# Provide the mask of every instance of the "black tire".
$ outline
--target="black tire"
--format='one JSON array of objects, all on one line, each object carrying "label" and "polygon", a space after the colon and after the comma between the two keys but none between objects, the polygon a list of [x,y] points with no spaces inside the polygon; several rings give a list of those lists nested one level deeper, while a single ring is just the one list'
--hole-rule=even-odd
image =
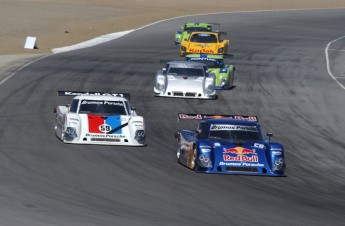
[{"label": "black tire", "polygon": [[190,167],[193,171],[195,169],[196,163],[196,159],[197,151],[196,146],[193,147],[193,151],[190,161]]}]

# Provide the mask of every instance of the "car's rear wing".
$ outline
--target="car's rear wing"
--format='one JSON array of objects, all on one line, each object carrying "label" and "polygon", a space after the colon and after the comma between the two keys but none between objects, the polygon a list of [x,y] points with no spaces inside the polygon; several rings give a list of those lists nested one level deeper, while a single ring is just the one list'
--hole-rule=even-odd
[{"label": "car's rear wing", "polygon": [[219,31],[217,31],[218,34],[226,36],[227,34],[227,32]]},{"label": "car's rear wing", "polygon": [[252,121],[258,122],[258,118],[255,116],[234,115],[227,115],[209,114],[196,114],[182,113],[178,113],[178,121],[181,119],[192,119],[196,120],[211,119],[223,118],[224,119],[228,118],[231,119],[243,120]]},{"label": "car's rear wing", "polygon": [[93,92],[75,91],[57,91],[57,95],[60,96],[84,96],[82,95],[89,96],[110,96],[123,97],[129,100],[130,98],[130,94],[128,93],[118,93],[100,92]]}]

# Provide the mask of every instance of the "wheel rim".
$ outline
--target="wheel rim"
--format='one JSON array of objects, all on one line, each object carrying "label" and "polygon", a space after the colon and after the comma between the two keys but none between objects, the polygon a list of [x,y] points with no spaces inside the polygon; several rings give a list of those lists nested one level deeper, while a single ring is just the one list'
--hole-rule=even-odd
[{"label": "wheel rim", "polygon": [[181,150],[179,146],[177,149],[176,156],[177,154],[177,160],[179,161],[180,160]]},{"label": "wheel rim", "polygon": [[190,162],[190,165],[191,169],[194,169],[196,164],[195,165],[196,153],[196,148],[194,148],[193,151]]}]

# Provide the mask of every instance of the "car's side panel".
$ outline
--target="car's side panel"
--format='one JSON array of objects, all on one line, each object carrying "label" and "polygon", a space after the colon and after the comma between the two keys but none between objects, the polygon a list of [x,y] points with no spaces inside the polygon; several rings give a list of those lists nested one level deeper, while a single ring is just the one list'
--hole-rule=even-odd
[{"label": "car's side panel", "polygon": [[55,134],[59,139],[63,140],[63,137],[65,128],[66,114],[68,113],[69,109],[67,106],[58,106],[55,110],[55,119],[54,124]]},{"label": "car's side panel", "polygon": [[195,147],[195,143],[197,140],[197,132],[192,130],[181,130],[177,132],[178,136],[177,138],[178,140],[178,145],[180,145],[180,152],[181,150],[179,161],[182,164],[192,169],[193,167],[191,163],[191,161],[193,157],[193,148]]}]

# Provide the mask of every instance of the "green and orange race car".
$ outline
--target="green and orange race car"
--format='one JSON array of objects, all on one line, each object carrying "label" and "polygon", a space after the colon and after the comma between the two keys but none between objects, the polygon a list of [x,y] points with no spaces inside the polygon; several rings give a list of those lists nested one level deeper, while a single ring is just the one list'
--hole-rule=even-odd
[{"label": "green and orange race car", "polygon": [[209,72],[214,74],[216,78],[215,81],[215,89],[222,90],[230,89],[233,87],[234,83],[234,77],[235,69],[234,65],[224,63],[224,57],[221,55],[199,54],[189,54],[187,55],[186,56],[186,60],[189,61],[200,62],[206,64],[208,68]]}]

